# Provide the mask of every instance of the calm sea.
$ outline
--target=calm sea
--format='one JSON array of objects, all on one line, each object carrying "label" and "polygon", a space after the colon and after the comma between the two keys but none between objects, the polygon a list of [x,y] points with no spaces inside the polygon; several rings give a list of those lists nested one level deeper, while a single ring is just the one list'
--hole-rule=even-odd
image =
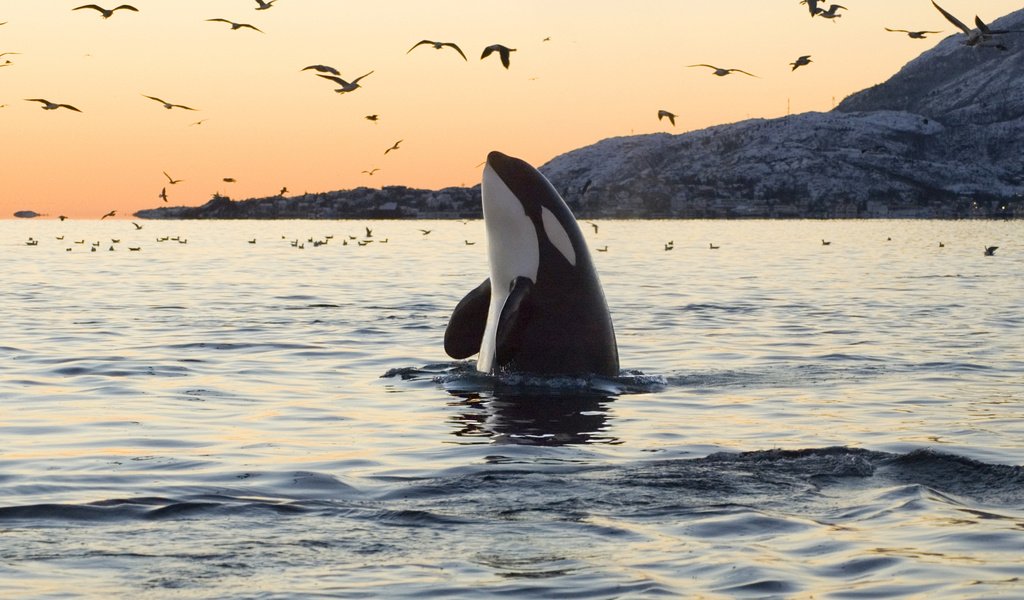
[{"label": "calm sea", "polygon": [[488,378],[445,356],[441,341],[450,310],[488,271],[482,222],[314,221],[164,222],[0,221],[0,598],[290,598],[335,597],[734,598],[1024,598],[1024,223],[927,221],[602,221],[584,226],[615,321],[624,373],[614,380]]}]

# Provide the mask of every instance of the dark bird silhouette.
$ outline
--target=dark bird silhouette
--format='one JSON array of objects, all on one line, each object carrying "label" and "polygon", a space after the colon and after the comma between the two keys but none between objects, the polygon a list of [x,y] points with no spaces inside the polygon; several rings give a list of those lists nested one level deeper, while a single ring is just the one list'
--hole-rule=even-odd
[{"label": "dark bird silhouette", "polygon": [[340,76],[340,72],[336,69],[332,67],[327,65],[318,64],[316,65],[311,65],[304,68],[300,71],[313,70],[317,71],[321,73],[327,73]]},{"label": "dark bird silhouette", "polygon": [[81,110],[69,104],[64,104],[56,103],[49,101],[45,99],[26,99],[26,101],[40,102],[42,104],[41,108],[44,110],[55,110],[61,108],[65,108],[77,112],[82,112]]},{"label": "dark bird silhouette", "polygon": [[798,68],[810,64],[812,61],[810,55],[804,55],[797,58],[794,62],[790,63],[792,69],[790,70],[794,71]]},{"label": "dark bird silhouette", "polygon": [[169,110],[175,108],[179,108],[192,111],[198,110],[184,105],[174,104],[168,102],[159,98],[141,94],[146,98],[153,100],[162,104],[164,108]]},{"label": "dark bird silhouette", "polygon": [[254,10],[266,10],[272,8],[274,3],[278,0],[255,0],[258,5]]},{"label": "dark bird silhouette", "polygon": [[418,230],[421,232],[423,236],[427,236],[428,235],[432,232],[432,230],[422,229]]},{"label": "dark bird silhouette", "polygon": [[169,184],[173,185],[183,181],[183,180],[178,179],[174,179],[168,174],[167,174],[165,170],[163,173],[168,180]]},{"label": "dark bird silhouette", "polygon": [[941,241],[938,242],[938,247],[940,248],[944,248],[945,246],[945,244]]},{"label": "dark bird silhouette", "polygon": [[501,62],[504,68],[508,69],[510,64],[510,53],[517,50],[500,44],[494,44],[484,48],[481,56],[481,60],[487,57],[491,54],[495,52],[499,54]]},{"label": "dark bird silhouette", "polygon": [[709,243],[709,248],[713,250],[715,249],[719,249],[720,247],[721,246],[717,246],[712,243]]},{"label": "dark bird silhouette", "polygon": [[235,183],[236,181],[236,179],[231,177],[226,177],[221,180],[224,182],[231,183]]},{"label": "dark bird silhouette", "polygon": [[319,77],[327,79],[336,83],[341,87],[333,91],[341,94],[353,91],[359,88],[360,86],[358,82],[362,79],[373,73],[375,71],[371,71],[349,82],[338,76],[318,74]]},{"label": "dark bird silhouette", "polygon": [[108,19],[118,10],[127,10],[135,12],[139,12],[137,8],[126,4],[120,5],[112,9],[106,9],[94,4],[89,4],[74,8],[71,10],[92,9],[101,13],[103,19]]},{"label": "dark bird silhouette", "polygon": [[144,227],[143,226],[135,222],[132,222],[132,224],[135,228],[136,230],[140,230]]},{"label": "dark bird silhouette", "polygon": [[366,233],[365,237],[369,238],[373,236],[373,231],[372,229],[368,227],[364,227],[366,232]]},{"label": "dark bird silhouette", "polygon": [[472,242],[468,240],[464,240],[465,245],[470,246],[475,245],[476,242]]},{"label": "dark bird silhouette", "polygon": [[933,6],[952,24],[958,28],[965,34],[966,38],[962,44],[969,46],[986,46],[995,47],[1001,50],[1006,50],[1005,46],[994,42],[993,36],[1013,32],[1006,30],[991,30],[976,14],[975,21],[977,28],[972,29],[959,20],[953,15],[945,10],[932,0]]},{"label": "dark bird silhouette", "polygon": [[396,142],[389,148],[384,152],[385,155],[389,153],[390,151],[399,149],[399,144],[404,140],[399,140]]},{"label": "dark bird silhouette", "polygon": [[823,246],[827,246],[831,244],[831,241],[827,241],[823,239],[821,241]]},{"label": "dark bird silhouette", "polygon": [[998,248],[998,246],[988,246],[984,248],[984,255],[987,256],[994,256],[995,252]]},{"label": "dark bird silhouette", "polygon": [[165,202],[168,202],[168,197],[166,191],[166,187],[162,188],[161,193],[157,196],[160,198]]},{"label": "dark bird silhouette", "polygon": [[371,115],[367,115],[364,117],[365,119],[375,123],[379,120],[379,116],[377,114],[373,114]]},{"label": "dark bird silhouette", "polygon": [[675,126],[675,119],[677,115],[666,110],[658,110],[657,115],[660,122],[663,118],[667,118],[670,121],[671,125]]},{"label": "dark bird silhouette", "polygon": [[284,196],[289,191],[287,187],[282,187],[280,190],[278,195],[280,196]]},{"label": "dark bird silhouette", "polygon": [[707,67],[712,69],[715,76],[725,76],[735,72],[742,73],[752,77],[757,77],[757,76],[740,69],[730,68],[722,68],[707,64],[696,64],[687,66],[692,67]]},{"label": "dark bird silhouette", "polygon": [[595,235],[598,234],[599,228],[599,227],[596,223],[589,221],[586,222],[591,225],[595,233]]},{"label": "dark bird silhouette", "polygon": [[913,31],[902,29],[892,29],[885,26],[885,30],[891,32],[906,33],[910,38],[915,39],[926,39],[927,34],[934,34],[941,33],[941,31]]},{"label": "dark bird silhouette", "polygon": [[801,0],[800,4],[807,4],[811,17],[817,16],[816,15],[824,10],[817,6],[819,0]]},{"label": "dark bird silhouette", "polygon": [[64,215],[59,215],[59,220],[62,221],[62,222],[68,218]]},{"label": "dark bird silhouette", "polygon": [[116,210],[112,210],[101,217],[101,220],[106,219],[104,218],[112,217],[116,216]]},{"label": "dark bird silhouette", "polygon": [[208,19],[205,21],[212,22],[221,22],[225,23],[230,24],[232,30],[238,30],[242,28],[249,28],[261,33],[265,33],[263,31],[256,27],[250,24],[242,23],[237,23],[226,19],[220,18],[216,18],[212,19]]},{"label": "dark bird silhouette", "polygon": [[360,173],[368,174],[366,175],[372,176],[376,171],[381,170],[378,168],[374,168],[370,170],[364,170]]},{"label": "dark bird silhouette", "polygon": [[607,252],[608,250],[608,246],[606,245],[600,248],[596,248],[597,251],[600,252]]},{"label": "dark bird silhouette", "polygon": [[844,6],[836,4],[831,4],[827,10],[819,10],[818,15],[822,17],[828,19],[832,19],[839,18],[843,15],[837,13],[838,9],[849,10]]},{"label": "dark bird silhouette", "polygon": [[427,44],[438,50],[439,50],[445,47],[451,47],[461,55],[464,59],[468,61],[465,54],[457,44],[449,42],[437,42],[424,39],[412,46],[407,52],[407,54],[411,52],[414,49],[422,45]]}]

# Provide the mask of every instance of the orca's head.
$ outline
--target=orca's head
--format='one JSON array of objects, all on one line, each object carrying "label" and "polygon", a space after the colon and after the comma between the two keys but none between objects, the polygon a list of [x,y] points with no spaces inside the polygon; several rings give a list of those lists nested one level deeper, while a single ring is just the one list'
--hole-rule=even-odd
[{"label": "orca's head", "polygon": [[488,155],[483,173],[481,189],[483,212],[487,233],[492,285],[499,290],[522,275],[536,283],[542,257],[547,261],[565,261],[563,266],[575,267],[580,260],[584,260],[587,250],[577,223],[569,208],[548,180],[537,170],[523,160],[492,151]]}]

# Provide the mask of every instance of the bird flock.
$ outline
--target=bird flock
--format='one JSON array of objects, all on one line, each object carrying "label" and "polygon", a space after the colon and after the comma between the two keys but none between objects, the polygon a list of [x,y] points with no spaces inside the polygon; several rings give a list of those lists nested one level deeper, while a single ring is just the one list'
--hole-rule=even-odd
[{"label": "bird flock", "polygon": [[[1006,50],[1005,35],[1018,32],[992,29],[976,15],[974,21],[975,27],[969,26],[931,0],[933,6],[943,18],[959,30],[965,46]],[[332,91],[339,95],[353,94],[374,80],[366,80],[376,72],[373,68],[354,78],[343,74],[342,70],[326,64],[312,64],[296,70],[303,72],[309,71],[318,78],[333,83]],[[464,49],[458,42],[447,40],[422,39],[415,42],[405,51],[406,55],[425,52],[429,49],[457,60],[470,61]],[[801,0],[798,5],[806,5],[809,16],[837,24],[849,10],[845,5],[820,3],[816,0]],[[93,12],[102,20],[128,18],[133,13],[139,13],[140,9],[130,4],[122,4],[108,8],[95,4],[87,4],[71,8],[72,11]],[[512,56],[518,49],[496,43],[484,46],[478,59],[483,61],[495,56],[505,71],[512,67]],[[756,79],[758,75],[741,68],[702,62],[685,65],[689,68],[708,69],[711,74],[719,78],[737,74]],[[43,98],[24,98],[28,102],[38,103],[43,110],[82,113],[87,111],[71,103]],[[252,24],[219,17],[204,19],[210,23],[229,25],[229,31],[266,34],[263,29]],[[200,109],[158,96],[140,92],[142,97],[158,104],[168,111],[199,111]],[[942,31],[929,29],[905,29],[885,26],[884,31],[906,35],[911,39],[923,39]],[[656,113],[657,121],[675,128],[680,118],[680,112],[659,108]],[[171,200],[167,188],[184,180],[172,178],[164,171],[167,182],[155,196],[166,204]],[[808,66],[813,62],[811,53],[797,56],[789,65],[791,73]],[[251,9],[263,12],[276,7],[279,0],[252,0]],[[3,51],[0,55],[0,68],[14,66],[19,52]],[[379,166],[369,165],[359,173],[370,178],[383,168]],[[382,149],[384,157],[399,150],[404,139],[400,139],[389,147]],[[380,123],[382,116],[375,113],[364,115],[365,120],[372,124]],[[192,122],[189,126],[200,126],[208,120],[204,118]],[[224,177],[222,183],[235,183],[234,177]],[[546,37],[540,41],[547,42],[552,38]],[[287,188],[282,188],[282,197]]]}]

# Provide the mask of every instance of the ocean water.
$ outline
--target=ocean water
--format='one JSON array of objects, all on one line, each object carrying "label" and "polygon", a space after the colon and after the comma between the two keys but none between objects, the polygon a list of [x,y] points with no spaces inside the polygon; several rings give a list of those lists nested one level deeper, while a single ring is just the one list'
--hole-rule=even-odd
[{"label": "ocean water", "polygon": [[[0,598],[309,598],[314,597],[755,598],[1021,598],[1024,594],[1024,230],[1022,222],[878,221],[597,221],[598,231],[583,224],[597,264],[616,326],[623,373],[616,379],[488,377],[442,352],[443,329],[456,302],[487,275],[483,223],[378,221],[166,222],[101,221],[0,221]],[[982,256],[985,244],[1000,246],[994,257]],[[375,242],[360,247],[369,226]]]}]

